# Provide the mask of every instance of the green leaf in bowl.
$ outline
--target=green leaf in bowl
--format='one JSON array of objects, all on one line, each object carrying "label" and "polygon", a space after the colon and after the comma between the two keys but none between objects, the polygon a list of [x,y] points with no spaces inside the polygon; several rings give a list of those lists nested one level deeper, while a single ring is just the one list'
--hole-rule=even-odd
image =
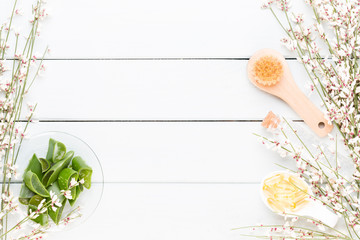
[{"label": "green leaf in bowl", "polygon": [[56,181],[61,171],[69,165],[74,154],[74,152],[73,151],[69,151],[62,160],[54,164],[44,175],[42,179],[43,184],[47,187],[51,184]]},{"label": "green leaf in bowl", "polygon": [[49,193],[36,174],[29,170],[26,173],[24,176],[24,181],[26,185],[30,190],[39,195],[43,197],[48,197],[50,196]]},{"label": "green leaf in bowl", "polygon": [[75,170],[79,172],[79,180],[84,179],[84,186],[88,189],[90,189],[91,185],[92,168],[88,166],[85,162],[80,156],[76,156],[72,161],[72,168]]},{"label": "green leaf in bowl", "polygon": [[61,190],[66,190],[70,189],[71,193],[72,199],[76,199],[77,195],[77,191],[75,186],[74,185],[71,189],[70,186],[71,181],[73,178],[76,182],[78,179],[79,173],[74,170],[70,168],[64,168],[59,175],[58,179],[58,183]]},{"label": "green leaf in bowl", "polygon": [[51,166],[51,162],[44,158],[39,158],[39,161],[41,165],[42,173],[43,173],[49,170]]},{"label": "green leaf in bowl", "polygon": [[59,206],[55,212],[54,212],[50,206],[48,209],[48,213],[50,217],[54,222],[54,223],[58,225],[61,219],[62,214],[66,204],[66,199],[65,199],[60,203],[62,204],[60,208]]},{"label": "green leaf in bowl", "polygon": [[37,154],[33,154],[32,158],[31,158],[27,167],[24,172],[24,176],[28,171],[31,171],[37,175],[40,180],[43,176],[41,163],[36,155]]},{"label": "green leaf in bowl", "polygon": [[[61,195],[61,190],[57,182],[55,182],[47,189],[49,192],[52,191],[58,196],[59,201],[62,205],[55,210],[54,212],[51,206],[49,206],[48,211],[48,213],[50,217],[54,222],[54,223],[58,225],[61,219],[61,216],[63,211],[66,204],[66,199],[62,193]],[[51,199],[49,198],[47,199],[51,201]]]},{"label": "green leaf in bowl", "polygon": [[[39,205],[44,198],[38,195],[34,195],[30,200],[29,203],[29,207],[28,209],[30,214],[30,210],[35,211],[36,211]],[[40,214],[37,218],[33,219],[32,220],[37,223],[38,223],[43,226],[46,226],[48,223],[48,213],[47,211],[45,212]]]},{"label": "green leaf in bowl", "polygon": [[66,148],[64,144],[55,140],[51,138],[49,140],[49,145],[47,154],[46,159],[51,162],[56,163],[62,160],[64,157],[66,153]]},{"label": "green leaf in bowl", "polygon": [[74,205],[76,201],[79,197],[82,190],[80,190],[80,186],[82,185],[80,185],[76,186],[75,188],[73,188],[75,193],[73,196],[73,189],[72,192],[72,199],[69,199],[69,202],[71,206],[75,206]]},{"label": "green leaf in bowl", "polygon": [[61,190],[68,190],[70,185],[70,183],[73,178],[77,181],[78,179],[78,172],[70,168],[64,168],[60,173],[58,179],[58,183]]},{"label": "green leaf in bowl", "polygon": [[28,205],[31,198],[32,197],[35,195],[34,192],[33,192],[28,188],[24,182],[23,181],[21,188],[19,196],[19,201],[21,204]]}]

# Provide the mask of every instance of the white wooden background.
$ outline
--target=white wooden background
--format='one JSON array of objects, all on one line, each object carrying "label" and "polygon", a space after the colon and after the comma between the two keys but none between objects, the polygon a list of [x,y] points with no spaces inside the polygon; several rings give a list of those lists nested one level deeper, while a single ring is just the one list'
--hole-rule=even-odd
[{"label": "white wooden background", "polygon": [[[246,74],[246,66],[249,58],[256,50],[266,47],[277,49],[285,55],[296,80],[303,90],[307,78],[304,70],[279,43],[283,33],[269,12],[260,9],[261,1],[248,0],[49,0],[47,4],[52,13],[43,27],[38,49],[49,45],[52,54],[46,57],[47,72],[45,77],[38,79],[32,91],[30,100],[38,102],[38,115],[40,123],[32,126],[32,133],[54,130],[69,132],[85,140],[97,153],[103,166],[105,175],[105,189],[103,199],[96,213],[80,227],[49,237],[55,240],[65,239],[184,240],[194,239],[219,240],[233,240],[246,239],[230,228],[261,223],[281,223],[282,219],[272,213],[262,204],[259,194],[259,183],[265,174],[278,169],[275,163],[293,165],[260,145],[251,133],[263,131],[259,123],[269,110],[292,119],[300,119],[289,107],[279,100],[258,90],[250,84]],[[3,0],[0,15],[8,14],[10,6]],[[295,5],[302,5],[302,1],[295,1]],[[19,1],[26,5],[32,1]]]}]

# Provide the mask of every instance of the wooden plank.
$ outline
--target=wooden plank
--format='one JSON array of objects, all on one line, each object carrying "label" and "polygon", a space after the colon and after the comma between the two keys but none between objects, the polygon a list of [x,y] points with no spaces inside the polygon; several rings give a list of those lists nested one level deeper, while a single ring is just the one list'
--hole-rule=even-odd
[{"label": "wooden plank", "polygon": [[[39,51],[49,44],[52,51],[52,58],[121,58],[166,57],[230,57],[234,58],[251,56],[259,48],[269,47],[279,50],[288,56],[292,56],[287,50],[282,48],[278,40],[285,35],[270,11],[264,11],[260,9],[261,1],[217,0],[181,0],[176,1],[158,0],[149,1],[145,0],[80,0],[76,1],[66,0],[49,1],[48,5],[51,15],[42,28],[42,38],[38,41]],[[302,1],[294,1],[292,4],[297,12],[311,12]],[[1,4],[0,16],[8,16],[12,0]],[[19,4],[24,6],[24,11],[28,12],[32,1],[21,0]],[[23,23],[15,26],[24,27]]]},{"label": "wooden plank", "polygon": [[[150,61],[146,60],[114,61],[46,61],[47,73],[44,80],[38,79],[29,95],[28,101],[40,103],[37,110],[39,119],[74,119],[96,120],[100,119],[123,120],[242,120],[262,119],[270,110],[294,119],[299,119],[296,113],[287,105],[275,97],[261,91],[252,85],[247,77],[246,69],[247,61],[197,60],[184,61],[180,60],[170,60]],[[308,92],[304,85],[308,80],[306,73],[301,64],[294,61],[288,61],[296,82],[303,91]],[[311,99],[318,107],[321,100],[314,93]]]},{"label": "wooden plank", "polygon": [[260,182],[269,172],[282,169],[275,163],[295,168],[295,163],[291,160],[282,158],[276,153],[264,147],[252,133],[267,134],[257,122],[238,123],[234,122],[226,123],[219,122],[205,123],[127,123],[108,122],[98,123],[84,122],[70,123],[39,123],[31,126],[32,133],[48,131],[64,131],[79,137],[89,144],[98,156],[102,164],[106,182]]},{"label": "wooden plank", "polygon": [[232,228],[257,224],[277,224],[283,222],[282,217],[275,215],[266,208],[259,197],[259,185],[254,184],[128,184],[107,184],[105,193],[102,202],[94,215],[82,225],[69,231],[49,235],[54,240],[67,239],[71,240],[82,239],[85,232],[88,239],[122,239],[133,240],[146,239],[153,240],[184,239],[233,240],[248,240],[253,239],[240,236],[238,231],[231,231]]}]

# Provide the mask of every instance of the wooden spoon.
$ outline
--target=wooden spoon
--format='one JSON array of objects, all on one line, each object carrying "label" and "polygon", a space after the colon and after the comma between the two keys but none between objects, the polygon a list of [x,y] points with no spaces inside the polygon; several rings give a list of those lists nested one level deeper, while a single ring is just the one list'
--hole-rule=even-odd
[{"label": "wooden spoon", "polygon": [[[249,60],[247,70],[250,81],[256,86],[262,90],[278,97],[285,101],[305,122],[318,136],[323,137],[332,131],[333,125],[329,124],[325,118],[323,113],[303,94],[296,84],[292,76],[289,68],[286,62],[284,57],[278,52],[274,50],[270,49],[263,49],[256,52]],[[255,69],[255,65],[259,59],[264,57],[270,57],[274,58],[281,63],[282,67],[282,73],[278,82],[267,85],[258,82],[258,76],[256,76],[254,69]]]}]

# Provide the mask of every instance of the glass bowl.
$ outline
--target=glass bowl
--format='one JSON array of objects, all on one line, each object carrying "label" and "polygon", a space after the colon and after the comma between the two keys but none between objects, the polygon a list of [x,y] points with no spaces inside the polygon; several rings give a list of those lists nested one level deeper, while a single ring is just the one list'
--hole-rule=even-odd
[{"label": "glass bowl", "polygon": [[[49,139],[52,138],[65,144],[67,151],[74,151],[74,156],[81,156],[84,160],[93,170],[91,188],[89,189],[84,188],[84,190],[81,194],[73,207],[67,202],[62,215],[63,218],[79,205],[80,207],[80,212],[82,216],[70,224],[64,229],[71,229],[85,222],[96,210],[101,200],[104,187],[104,176],[101,164],[97,156],[88,144],[76,136],[63,132],[52,131],[50,132],[45,132],[35,135],[30,138],[23,141],[16,165],[18,166],[18,170],[19,176],[16,183],[20,185],[22,182],[22,176],[34,152],[38,158],[45,158],[47,153]],[[63,226],[61,226],[66,224],[59,224],[59,226],[54,228],[64,230]],[[17,194],[14,196],[18,196],[20,188],[19,186]],[[20,204],[26,210],[27,206]],[[53,222],[49,217],[49,222]]]}]

